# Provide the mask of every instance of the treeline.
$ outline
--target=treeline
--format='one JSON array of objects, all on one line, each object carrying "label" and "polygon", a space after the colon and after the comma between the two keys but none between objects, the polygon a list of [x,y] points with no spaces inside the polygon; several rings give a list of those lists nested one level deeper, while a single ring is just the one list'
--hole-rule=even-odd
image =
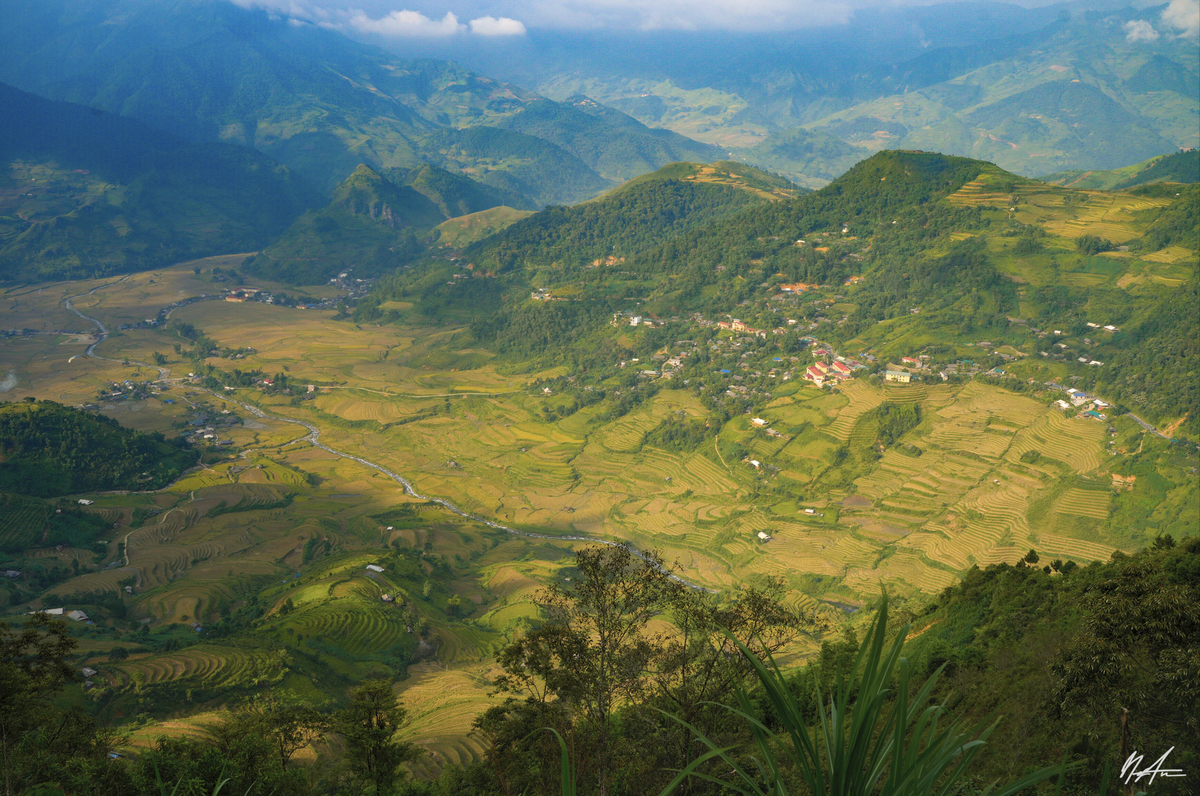
[{"label": "treeline", "polygon": [[471,323],[470,331],[477,340],[492,347],[499,352],[519,358],[562,357],[569,352],[573,344],[586,338],[601,324],[611,317],[615,309],[610,301],[596,300],[532,302],[518,299],[506,303],[499,311],[490,316],[480,317]]},{"label": "treeline", "polygon": [[[0,737],[3,743],[5,788],[9,793],[90,794],[109,796],[159,796],[163,793],[189,794],[216,793],[227,787],[240,794],[299,796],[315,793],[392,793],[400,777],[399,766],[418,757],[418,747],[394,738],[405,722],[406,714],[386,680],[368,680],[350,689],[340,706],[322,711],[268,692],[236,709],[204,741],[162,738],[132,759],[111,752],[121,736],[100,726],[79,708],[64,711],[55,705],[54,698],[78,677],[66,660],[76,645],[64,621],[39,614],[19,628],[0,623]],[[329,737],[345,747],[337,764],[313,781],[313,771],[292,761],[298,750]]]},{"label": "treeline", "polygon": [[[1184,187],[1176,186],[1166,186],[1178,188],[1179,200],[1158,212],[1156,217],[1141,239],[1134,242],[1141,250],[1152,252],[1171,246],[1179,246],[1195,251],[1200,248],[1200,185],[1189,185]],[[1148,186],[1147,191],[1151,188],[1159,188],[1155,193],[1162,194],[1161,186]],[[1146,215],[1153,211],[1145,211]]]},{"label": "treeline", "polygon": [[989,259],[986,240],[981,235],[952,243],[943,254],[923,255],[919,249],[889,245],[894,242],[884,233],[873,247],[879,253],[872,256],[872,260],[887,259],[892,267],[875,269],[856,297],[857,308],[848,320],[843,336],[849,337],[879,321],[906,315],[916,308],[924,316],[941,316],[939,320],[954,323],[964,335],[978,329],[1007,329],[1006,313],[1016,311],[1018,299],[1016,285],[1000,273]]},{"label": "treeline", "polygon": [[43,498],[81,492],[124,489],[151,490],[164,487],[195,462],[196,457],[182,440],[167,441],[159,432],[144,433],[124,428],[110,418],[67,407],[51,401],[27,399],[23,402],[0,404],[0,451],[5,459],[0,464],[0,489]]},{"label": "treeline", "polygon": [[[1200,537],[1178,541],[1166,535],[1135,556],[1115,553],[1109,562],[1076,567],[1072,561],[1048,560],[1032,550],[1018,562],[970,570],[959,585],[947,587],[937,599],[910,608],[917,634],[910,657],[921,672],[945,666],[947,676],[938,693],[955,713],[977,720],[1000,714],[1004,720],[976,774],[984,781],[1053,763],[1063,754],[1083,764],[1062,792],[1095,795],[1105,764],[1112,766],[1113,784],[1124,760],[1121,755],[1122,708],[1128,709],[1128,748],[1153,759],[1173,748],[1166,767],[1195,771],[1200,764],[1200,745],[1186,740],[1200,738],[1200,672],[1195,665],[1200,648]],[[1156,780],[1152,793],[1190,795],[1195,784],[1181,778]]]},{"label": "treeline", "polygon": [[659,448],[674,453],[690,453],[700,449],[701,445],[716,435],[718,428],[710,428],[709,424],[701,420],[695,420],[672,416],[665,419],[657,426],[645,435],[643,444]]}]

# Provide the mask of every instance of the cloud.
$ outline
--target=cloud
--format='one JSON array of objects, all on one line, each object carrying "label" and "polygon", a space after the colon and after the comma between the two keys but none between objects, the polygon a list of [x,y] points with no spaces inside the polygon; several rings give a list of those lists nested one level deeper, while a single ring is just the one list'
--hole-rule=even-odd
[{"label": "cloud", "polygon": [[517,20],[505,17],[498,18],[490,16],[484,16],[470,21],[469,26],[471,33],[483,36],[501,36],[526,35],[526,30],[524,24]]},{"label": "cloud", "polygon": [[444,37],[466,34],[489,37],[526,35],[526,27],[523,22],[509,17],[487,15],[474,18],[467,24],[460,23],[457,15],[449,10],[438,18],[439,11],[387,8],[389,1],[367,0],[368,10],[335,6],[324,0],[228,0],[241,8],[263,10],[288,19],[293,24],[310,23],[338,30],[348,30],[390,38],[409,37]]},{"label": "cloud", "polygon": [[439,20],[432,19],[419,12],[406,9],[392,12],[381,18],[373,18],[361,11],[351,12],[348,21],[348,26],[360,32],[392,37],[407,37],[450,36],[468,30],[467,26],[459,23],[455,14],[449,11]]},{"label": "cloud", "polygon": [[1179,31],[1182,36],[1190,38],[1197,38],[1200,34],[1200,0],[1172,0],[1160,17],[1164,25]]},{"label": "cloud", "polygon": [[[640,30],[702,30],[779,31],[842,22],[849,18],[855,7],[864,5],[862,0],[726,0],[568,0],[527,0],[521,3],[523,19],[538,27],[631,29]],[[498,3],[515,4],[521,0],[492,0]]]},{"label": "cloud", "polygon": [[1154,41],[1159,38],[1159,34],[1152,24],[1144,20],[1133,20],[1124,23],[1123,28],[1126,33],[1127,41],[1131,43],[1141,41]]}]

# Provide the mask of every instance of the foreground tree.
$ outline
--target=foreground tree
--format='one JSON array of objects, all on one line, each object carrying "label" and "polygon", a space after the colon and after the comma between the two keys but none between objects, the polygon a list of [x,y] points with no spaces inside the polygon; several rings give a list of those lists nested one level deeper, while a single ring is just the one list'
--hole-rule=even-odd
[{"label": "foreground tree", "polygon": [[569,589],[556,584],[540,592],[536,600],[547,614],[546,623],[504,650],[499,660],[506,673],[496,681],[500,690],[527,691],[537,700],[560,699],[578,711],[587,740],[593,747],[597,794],[608,795],[614,742],[612,720],[619,703],[641,699],[646,687],[648,666],[664,644],[662,636],[647,629],[651,620],[666,609],[684,587],[670,576],[660,558],[652,552],[642,559],[623,546],[601,546],[578,551],[576,561],[579,576]]},{"label": "foreground tree", "polygon": [[372,785],[377,796],[392,792],[398,779],[400,766],[415,759],[420,753],[414,744],[397,740],[395,736],[405,723],[407,714],[396,698],[389,681],[376,679],[366,681],[350,691],[350,705],[334,715],[333,728],[344,737],[346,745],[345,763],[354,777]]},{"label": "foreground tree", "polygon": [[[523,702],[513,699],[483,715],[475,726],[493,744],[487,758],[489,783],[480,788],[507,793],[550,793],[558,789],[558,740],[542,728],[555,729],[569,748],[581,794],[645,793],[667,783],[670,769],[683,768],[701,749],[681,726],[666,719],[663,711],[680,712],[690,722],[717,732],[717,725],[729,726],[728,717],[708,704],[731,695],[733,684],[752,674],[726,632],[765,652],[774,651],[794,636],[799,619],[779,606],[783,586],[776,582],[743,590],[732,600],[721,601],[714,595],[686,586],[669,572],[657,554],[639,555],[624,547],[604,546],[579,550],[576,560],[577,577],[567,586],[555,585],[539,593],[535,601],[544,609],[545,622],[506,648],[499,657],[505,673],[496,681],[500,690],[527,696]],[[689,781],[682,792],[691,792],[695,783]]]}]

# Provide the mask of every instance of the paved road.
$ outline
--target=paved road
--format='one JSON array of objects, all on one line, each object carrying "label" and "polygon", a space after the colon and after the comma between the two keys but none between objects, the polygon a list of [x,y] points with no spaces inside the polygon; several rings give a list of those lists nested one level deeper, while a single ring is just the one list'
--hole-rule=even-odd
[{"label": "paved road", "polygon": [[1170,440],[1171,438],[1156,429],[1156,428],[1132,413],[1126,413],[1128,417],[1132,418],[1136,422],[1146,431],[1154,434],[1164,439]]},{"label": "paved road", "polygon": [[[332,454],[352,460],[381,473],[398,483],[407,494],[417,499],[434,503],[459,516],[514,535],[537,539],[577,541],[625,548],[644,561],[651,563],[650,559],[640,551],[628,544],[604,539],[580,535],[563,536],[537,533],[515,529],[492,520],[468,513],[446,499],[422,494],[416,490],[410,481],[402,475],[361,457],[338,450],[320,442],[321,430],[311,422],[271,414],[255,406],[235,399],[231,396],[204,390],[220,400],[238,405],[256,417],[301,426],[310,432],[304,438],[314,446]],[[67,298],[64,302],[66,309],[95,324],[100,332],[99,339],[85,350],[85,355],[97,359],[116,362],[120,360],[100,356],[93,350],[108,337],[108,330],[99,320],[85,315],[71,305],[70,300],[125,281],[126,277],[121,280],[96,287],[84,294]],[[691,588],[712,593],[716,592],[688,581],[664,569],[663,570],[671,579]],[[170,376],[169,369],[131,361],[131,364],[157,368],[160,380],[167,380]],[[128,563],[128,546],[126,546],[126,562]]]}]

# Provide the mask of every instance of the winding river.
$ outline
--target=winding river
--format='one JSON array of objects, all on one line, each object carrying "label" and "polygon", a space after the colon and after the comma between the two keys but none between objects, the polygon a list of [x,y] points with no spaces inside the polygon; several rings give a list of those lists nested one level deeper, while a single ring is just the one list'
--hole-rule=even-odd
[{"label": "winding river", "polygon": [[[254,405],[205,390],[218,399],[239,406],[258,418],[301,426],[310,432],[302,438],[315,447],[337,456],[355,461],[390,478],[400,485],[406,494],[416,499],[434,503],[461,517],[507,533],[528,538],[558,541],[576,541],[624,548],[647,563],[657,568],[673,580],[690,588],[713,593],[717,592],[689,581],[664,568],[639,550],[626,543],[582,535],[564,535],[542,534],[516,529],[495,521],[469,513],[447,499],[420,493],[406,477],[379,464],[329,446],[320,441],[321,430],[311,422],[271,414]],[[95,287],[84,293],[64,299],[64,308],[96,326],[99,338],[86,348],[85,356],[114,363],[124,361],[98,355],[94,350],[110,336],[107,327],[98,319],[85,315],[73,306],[72,300],[121,283],[130,277],[126,276],[119,280]],[[160,381],[170,379],[170,369],[129,360],[130,364],[157,369]]]}]

